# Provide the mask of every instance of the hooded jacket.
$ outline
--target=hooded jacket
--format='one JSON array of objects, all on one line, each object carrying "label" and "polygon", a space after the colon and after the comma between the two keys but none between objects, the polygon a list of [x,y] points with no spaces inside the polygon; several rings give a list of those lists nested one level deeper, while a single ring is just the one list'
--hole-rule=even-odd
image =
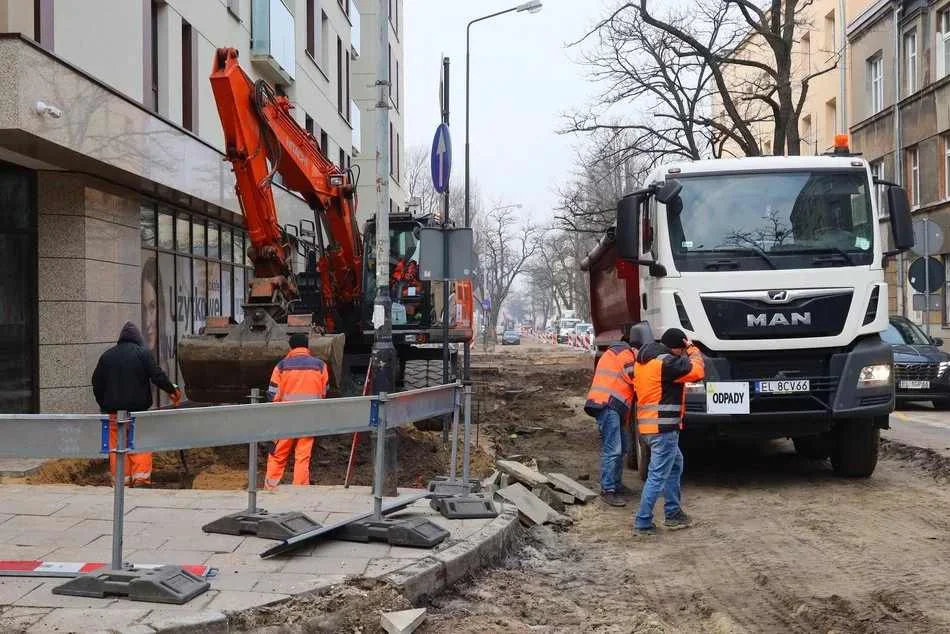
[{"label": "hooded jacket", "polygon": [[116,412],[120,410],[141,411],[149,409],[152,405],[152,393],[150,382],[172,395],[177,389],[157,363],[152,355],[145,347],[141,333],[135,323],[127,322],[122,328],[117,344],[103,353],[99,360],[92,377],[92,386],[97,403],[103,413]]},{"label": "hooded jacket", "polygon": [[684,387],[686,383],[704,379],[704,362],[701,352],[694,346],[688,347],[686,356],[677,356],[672,354],[669,348],[660,343],[648,343],[639,350],[634,373],[634,383],[637,402],[636,411],[638,432],[642,435],[681,430],[683,426],[683,417],[685,410],[685,400]]}]

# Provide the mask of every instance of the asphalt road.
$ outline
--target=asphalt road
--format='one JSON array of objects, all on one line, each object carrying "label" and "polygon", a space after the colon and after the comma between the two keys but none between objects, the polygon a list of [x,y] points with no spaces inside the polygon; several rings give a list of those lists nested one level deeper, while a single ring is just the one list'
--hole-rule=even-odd
[{"label": "asphalt road", "polygon": [[883,431],[882,437],[902,444],[929,449],[944,457],[950,458],[950,412],[937,411],[927,404],[912,403],[902,407],[891,415],[890,423],[891,429]]}]

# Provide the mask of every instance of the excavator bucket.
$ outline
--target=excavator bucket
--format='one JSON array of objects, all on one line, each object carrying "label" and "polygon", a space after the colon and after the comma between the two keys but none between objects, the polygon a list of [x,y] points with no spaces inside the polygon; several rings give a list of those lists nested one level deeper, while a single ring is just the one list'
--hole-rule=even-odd
[{"label": "excavator bucket", "polygon": [[[263,399],[274,367],[289,351],[288,337],[291,331],[299,332],[300,328],[277,323],[263,311],[254,311],[243,323],[230,325],[224,333],[185,336],[178,345],[178,358],[184,381],[184,389],[189,401],[210,404],[247,403],[251,388],[259,388]],[[323,335],[310,331],[309,336],[310,353],[329,364],[331,387],[339,388],[343,361],[344,335]]]}]

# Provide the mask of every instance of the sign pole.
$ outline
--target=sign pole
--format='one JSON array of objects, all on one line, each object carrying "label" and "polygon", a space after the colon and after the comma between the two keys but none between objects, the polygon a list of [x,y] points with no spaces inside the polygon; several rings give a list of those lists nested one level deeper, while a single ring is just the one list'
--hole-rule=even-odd
[{"label": "sign pole", "polygon": [[929,220],[926,218],[923,219],[924,236],[923,255],[925,263],[924,272],[925,270],[925,286],[926,290],[925,297],[925,334],[929,337],[931,333],[930,314],[930,300],[932,290],[930,286],[929,263]]},{"label": "sign pole", "polygon": [[[442,327],[442,346],[443,358],[442,381],[443,385],[449,383],[449,377],[450,355],[448,339],[449,331],[449,324],[451,317],[449,302],[450,297],[448,273],[449,265],[449,248],[446,231],[449,226],[450,207],[448,182],[446,186],[443,201],[442,227],[443,231],[443,263],[444,271],[442,300],[443,304]],[[450,61],[448,57],[443,57],[443,66],[442,117],[442,123],[448,127],[450,116],[450,78],[449,73]],[[443,424],[443,442],[448,440],[447,416]]]}]

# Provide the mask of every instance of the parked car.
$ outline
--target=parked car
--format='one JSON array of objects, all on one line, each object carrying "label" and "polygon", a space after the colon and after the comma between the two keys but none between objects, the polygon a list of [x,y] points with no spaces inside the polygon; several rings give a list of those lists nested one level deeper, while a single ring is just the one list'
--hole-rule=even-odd
[{"label": "parked car", "polygon": [[514,330],[506,330],[502,335],[501,341],[502,345],[520,345],[521,336],[519,332]]},{"label": "parked car", "polygon": [[889,326],[881,335],[882,339],[892,346],[894,355],[895,389],[898,403],[913,401],[931,401],[936,409],[950,410],[950,355],[939,348],[943,343],[942,339],[928,336],[918,325],[903,317],[894,316],[889,319]]},{"label": "parked car", "polygon": [[575,327],[575,333],[578,335],[584,335],[592,332],[594,326],[590,323],[578,323]]}]

